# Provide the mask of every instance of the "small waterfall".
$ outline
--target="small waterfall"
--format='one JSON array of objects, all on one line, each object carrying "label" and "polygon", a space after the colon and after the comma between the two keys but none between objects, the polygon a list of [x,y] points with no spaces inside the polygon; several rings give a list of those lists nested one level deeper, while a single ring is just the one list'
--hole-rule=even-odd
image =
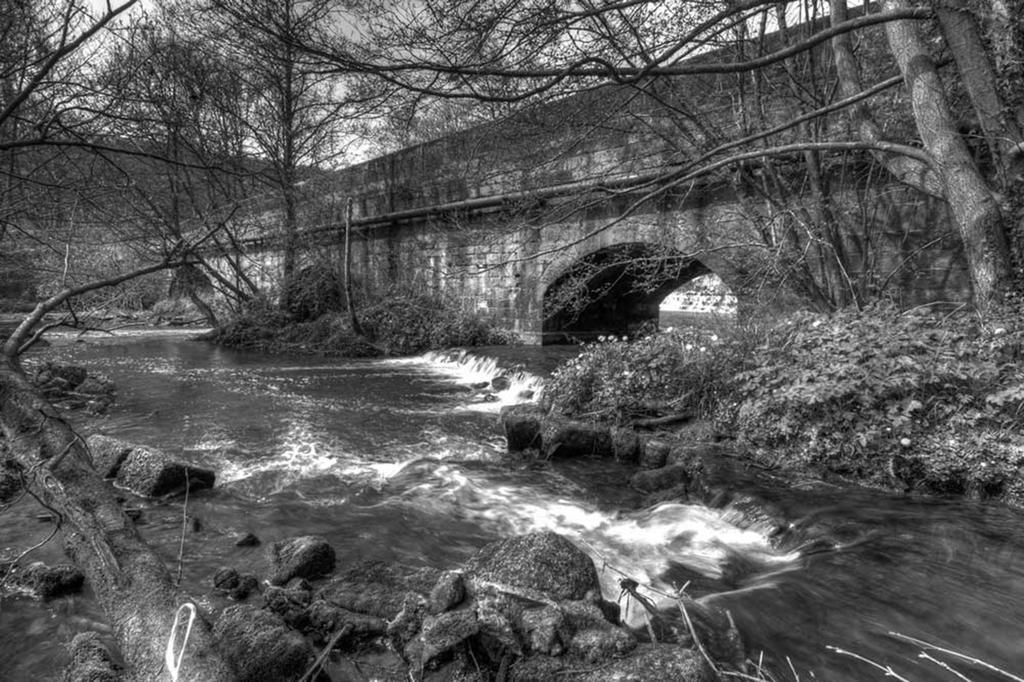
[{"label": "small waterfall", "polygon": [[465,350],[442,351],[432,351],[421,356],[422,360],[441,371],[452,376],[458,383],[487,391],[487,395],[494,395],[496,399],[483,404],[493,406],[489,409],[496,410],[503,406],[538,400],[541,395],[544,383],[543,379],[519,367],[503,368],[496,359],[477,355]]}]

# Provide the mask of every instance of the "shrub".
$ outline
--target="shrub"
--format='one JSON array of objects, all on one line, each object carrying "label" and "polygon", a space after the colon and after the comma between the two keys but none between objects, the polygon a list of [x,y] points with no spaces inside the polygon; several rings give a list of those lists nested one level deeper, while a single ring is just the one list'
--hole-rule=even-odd
[{"label": "shrub", "polygon": [[228,347],[249,350],[270,350],[273,345],[272,341],[291,320],[290,316],[264,299],[254,299],[238,315],[222,325],[209,336],[210,340]]},{"label": "shrub", "polygon": [[508,338],[494,331],[485,319],[471,311],[467,310],[456,301],[436,295],[418,292],[410,286],[393,286],[381,296],[359,308],[358,313],[360,322],[368,336],[389,354],[411,354],[426,350],[460,346],[499,344],[510,342]]},{"label": "shrub", "polygon": [[296,272],[288,283],[282,298],[282,308],[299,321],[314,320],[326,314],[345,310],[342,282],[331,264],[327,261],[312,264]]},{"label": "shrub", "polygon": [[1016,314],[1008,311],[982,324],[972,315],[936,316],[916,311],[902,313],[890,307],[876,307],[866,311],[844,311],[830,315],[800,314],[777,326],[752,356],[753,367],[737,375],[730,387],[731,399],[719,403],[718,416],[738,437],[756,448],[763,459],[785,466],[807,466],[884,484],[923,487],[939,492],[974,491],[986,496],[1014,476],[1020,457],[1006,444],[1010,431],[1019,432],[1024,401],[1024,378],[1017,366],[1024,344],[1024,332]]},{"label": "shrub", "polygon": [[633,341],[612,337],[584,346],[580,355],[559,367],[545,385],[543,401],[546,408],[568,416],[582,416],[623,424],[637,417],[668,413],[689,413],[699,416],[708,416],[717,404],[725,381],[744,366],[744,349],[748,344],[749,335],[734,329],[723,329],[716,332],[690,330],[655,334]]}]

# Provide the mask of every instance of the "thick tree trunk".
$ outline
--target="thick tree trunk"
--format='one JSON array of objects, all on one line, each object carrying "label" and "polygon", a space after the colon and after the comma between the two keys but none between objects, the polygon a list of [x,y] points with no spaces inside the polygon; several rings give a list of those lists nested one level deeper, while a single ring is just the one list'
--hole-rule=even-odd
[{"label": "thick tree trunk", "polygon": [[999,175],[1001,185],[1005,185],[1012,164],[1008,162],[1010,157],[1017,155],[1022,137],[1015,118],[1006,114],[1008,110],[1000,94],[995,71],[987,53],[975,19],[964,7],[953,9],[940,3],[936,8],[944,38],[953,55],[964,86],[971,100],[981,132],[992,155],[996,171]]},{"label": "thick tree trunk", "polygon": [[[165,565],[142,540],[130,519],[123,513],[108,485],[97,476],[82,441],[11,363],[0,361],[0,422],[12,456],[23,467],[33,492],[60,514],[68,554],[85,573],[117,636],[128,669],[126,680],[150,681],[171,679],[162,662],[177,608],[189,600],[174,587]],[[180,679],[216,682],[234,680],[238,677],[216,649],[207,624],[197,618],[185,649]]]},{"label": "thick tree trunk", "polygon": [[[886,28],[890,48],[903,75],[909,93],[918,131],[925,149],[933,159],[943,185],[946,199],[957,224],[964,247],[973,288],[975,306],[983,310],[1004,293],[1010,284],[1009,252],[1004,231],[1004,220],[996,199],[982,175],[957,129],[946,100],[944,89],[933,62],[918,35],[916,27],[908,20],[888,22]],[[908,6],[905,0],[884,0],[884,10],[901,10]]]},{"label": "thick tree trunk", "polygon": [[[872,152],[875,159],[901,182],[938,198],[945,198],[944,186],[935,170],[921,160],[906,156],[889,154],[884,152]],[[851,97],[862,91],[860,69],[853,51],[851,34],[843,33],[833,38],[831,42],[836,67],[841,98]],[[861,101],[850,108],[850,119],[860,138],[866,142],[878,142],[884,139],[881,127],[874,118],[867,101]],[[830,0],[830,15],[833,26],[848,20],[847,0]]]}]

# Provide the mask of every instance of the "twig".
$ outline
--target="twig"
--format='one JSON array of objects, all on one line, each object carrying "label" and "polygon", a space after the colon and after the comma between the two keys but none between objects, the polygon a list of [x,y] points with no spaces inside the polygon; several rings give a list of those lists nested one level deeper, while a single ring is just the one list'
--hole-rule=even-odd
[{"label": "twig", "polygon": [[22,552],[12,560],[6,572],[0,580],[0,586],[7,582],[14,570],[23,559],[31,553],[40,548],[52,540],[60,528],[59,520],[54,526],[50,534],[43,540]]},{"label": "twig", "polygon": [[910,680],[899,675],[889,666],[884,666],[861,655],[829,645],[825,648],[838,654],[850,657],[865,663],[885,673],[884,677],[891,677],[904,682],[910,682]]},{"label": "twig", "polygon": [[353,631],[354,627],[351,623],[347,623],[336,632],[321,651],[310,667],[306,671],[299,680],[299,682],[306,682],[313,679],[323,666],[332,649],[342,638],[347,636]]},{"label": "twig", "polygon": [[183,506],[182,525],[177,563],[176,585],[180,585],[182,577],[183,567],[183,555],[187,522],[187,510],[190,488],[190,478],[187,465],[186,467],[185,476],[185,496]]},{"label": "twig", "polygon": [[716,675],[720,676],[721,672],[709,655],[699,637],[683,601],[684,592],[681,589],[676,596],[676,603],[685,621],[698,650]]},{"label": "twig", "polygon": [[987,669],[1003,676],[1015,682],[1024,682],[1024,678],[1014,675],[991,664],[969,655],[935,645],[929,642],[895,632],[889,631],[889,635],[914,644],[923,648],[947,654],[956,657]]},{"label": "twig", "polygon": [[925,652],[921,652],[918,657],[932,662],[944,669],[965,682],[972,682],[972,680],[953,668],[947,663],[936,658]]},{"label": "twig", "polygon": [[632,426],[640,428],[647,428],[671,424],[692,419],[694,415],[691,413],[680,413],[659,417],[632,420]]}]

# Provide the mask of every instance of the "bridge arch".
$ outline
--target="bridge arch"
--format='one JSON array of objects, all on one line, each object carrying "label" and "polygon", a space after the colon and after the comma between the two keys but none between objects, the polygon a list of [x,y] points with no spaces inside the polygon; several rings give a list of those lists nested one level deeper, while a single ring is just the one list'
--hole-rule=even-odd
[{"label": "bridge arch", "polygon": [[631,241],[604,246],[587,252],[566,253],[552,263],[541,279],[539,291],[542,314],[542,333],[545,344],[591,339],[601,335],[628,335],[648,327],[655,328],[659,318],[659,305],[669,294],[693,279],[714,272],[703,260],[684,254],[674,247],[647,242]]}]

